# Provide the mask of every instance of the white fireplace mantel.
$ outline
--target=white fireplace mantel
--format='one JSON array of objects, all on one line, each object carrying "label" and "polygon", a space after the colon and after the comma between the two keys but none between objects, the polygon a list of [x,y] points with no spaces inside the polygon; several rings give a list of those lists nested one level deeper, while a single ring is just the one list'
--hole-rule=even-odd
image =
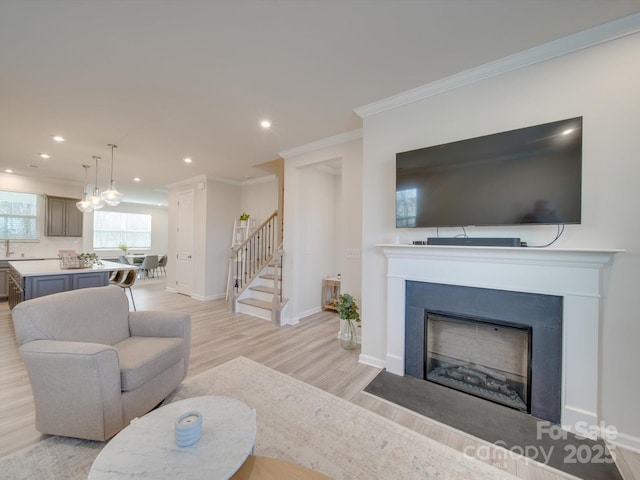
[{"label": "white fireplace mantel", "polygon": [[563,347],[561,424],[571,430],[578,422],[585,422],[589,425],[598,425],[599,326],[604,285],[602,272],[606,266],[611,264],[615,254],[624,251],[616,249],[567,249],[500,247],[438,246],[379,244],[387,259],[387,342],[386,369],[391,373],[404,376],[405,320],[405,281],[414,281],[563,296]]}]

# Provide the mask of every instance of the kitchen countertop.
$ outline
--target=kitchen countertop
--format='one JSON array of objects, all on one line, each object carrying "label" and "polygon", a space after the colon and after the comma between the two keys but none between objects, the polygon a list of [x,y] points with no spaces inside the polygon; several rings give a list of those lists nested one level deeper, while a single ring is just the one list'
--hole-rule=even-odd
[{"label": "kitchen countertop", "polygon": [[90,273],[98,271],[102,271],[109,272],[119,270],[137,270],[138,267],[131,265],[127,265],[120,263],[106,261],[102,261],[103,266],[99,267],[76,269],[64,269],[60,268],[60,263],[59,259],[38,260],[18,259],[8,261],[8,264],[16,270],[22,277],[67,274],[79,274]]}]

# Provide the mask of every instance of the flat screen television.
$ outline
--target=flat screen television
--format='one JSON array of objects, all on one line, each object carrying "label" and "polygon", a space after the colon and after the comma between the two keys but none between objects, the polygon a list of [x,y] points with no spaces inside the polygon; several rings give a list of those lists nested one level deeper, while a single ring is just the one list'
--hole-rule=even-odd
[{"label": "flat screen television", "polygon": [[578,117],[404,152],[396,153],[396,228],[415,228],[457,226],[495,226],[529,224],[577,224],[581,222],[582,117]]}]

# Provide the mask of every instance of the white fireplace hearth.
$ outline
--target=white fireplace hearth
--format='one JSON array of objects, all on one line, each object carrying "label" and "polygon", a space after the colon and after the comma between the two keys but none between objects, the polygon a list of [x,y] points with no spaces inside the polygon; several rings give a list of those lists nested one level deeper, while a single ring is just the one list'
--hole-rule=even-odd
[{"label": "white fireplace hearth", "polygon": [[562,316],[563,328],[562,363],[561,421],[563,427],[572,431],[577,424],[598,426],[599,328],[604,287],[603,272],[612,262],[613,256],[622,250],[610,249],[575,249],[394,245],[378,244],[387,258],[387,342],[386,371],[399,375],[405,375],[405,291],[407,281],[423,282],[560,296],[563,300]]}]

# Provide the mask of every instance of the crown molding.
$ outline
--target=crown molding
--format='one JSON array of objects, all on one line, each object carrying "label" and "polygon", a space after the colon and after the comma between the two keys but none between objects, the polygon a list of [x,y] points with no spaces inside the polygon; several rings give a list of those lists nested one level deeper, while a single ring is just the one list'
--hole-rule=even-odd
[{"label": "crown molding", "polygon": [[243,186],[252,185],[271,182],[277,180],[277,176],[274,174],[269,174],[269,175],[257,177],[254,177],[243,180],[240,185]]},{"label": "crown molding", "polygon": [[284,151],[278,153],[278,155],[285,159],[294,157],[315,151],[325,148],[332,147],[363,138],[362,137],[363,133],[362,129],[358,129],[322,139]]},{"label": "crown molding", "polygon": [[355,113],[362,118],[368,117],[395,108],[425,99],[493,77],[598,45],[603,43],[634,34],[640,32],[640,13],[635,13],[541,45],[459,73],[375,102],[354,109]]}]

